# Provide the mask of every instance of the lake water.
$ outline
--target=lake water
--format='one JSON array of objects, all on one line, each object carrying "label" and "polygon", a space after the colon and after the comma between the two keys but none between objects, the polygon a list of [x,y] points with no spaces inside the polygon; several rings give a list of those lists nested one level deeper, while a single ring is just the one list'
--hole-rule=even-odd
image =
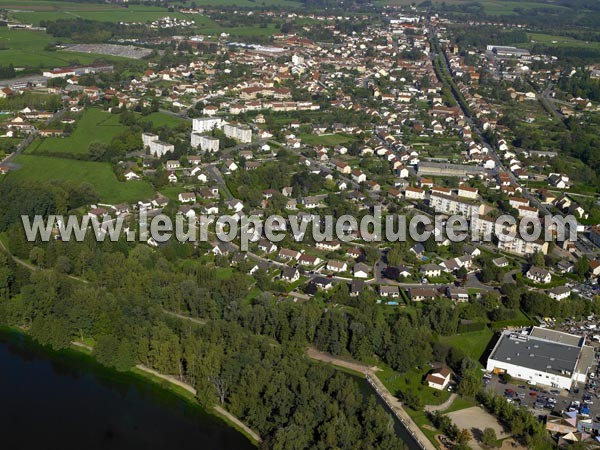
[{"label": "lake water", "polygon": [[[216,417],[207,413],[199,405],[190,403],[174,394],[131,374],[122,374],[99,365],[90,357],[74,351],[54,352],[38,345],[25,336],[18,333],[0,330],[0,448],[59,450],[133,450],[138,449],[199,450],[245,450],[256,449],[243,435]],[[409,450],[419,450],[418,446],[399,421],[395,420],[394,427],[396,432],[405,442]],[[364,396],[376,396],[378,403],[387,408],[364,379],[351,376],[358,383]]]},{"label": "lake water", "polygon": [[71,351],[55,353],[36,345],[25,337],[15,333],[0,332],[0,447],[7,449],[83,450],[108,449],[112,450],[155,449],[249,450],[255,448],[244,436],[217,418],[171,393],[131,375],[118,373],[101,367],[89,357]]}]

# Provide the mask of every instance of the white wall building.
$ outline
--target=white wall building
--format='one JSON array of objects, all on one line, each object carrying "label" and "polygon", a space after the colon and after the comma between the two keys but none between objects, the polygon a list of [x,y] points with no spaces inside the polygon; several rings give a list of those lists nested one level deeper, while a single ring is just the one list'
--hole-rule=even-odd
[{"label": "white wall building", "polygon": [[480,214],[483,209],[483,205],[478,202],[472,202],[460,199],[456,197],[439,193],[432,193],[430,196],[430,206],[435,209],[435,211],[450,215],[458,214],[469,218],[472,216]]},{"label": "white wall building", "polygon": [[224,132],[227,137],[234,139],[242,143],[250,143],[252,140],[252,131],[247,125],[225,124],[224,128]]},{"label": "white wall building", "polygon": [[167,153],[170,153],[174,151],[174,145],[158,140],[156,140],[149,143],[149,150],[152,155],[157,157],[161,157]]},{"label": "white wall building", "polygon": [[142,136],[143,146],[149,148],[151,142],[159,140],[159,136],[151,133],[142,133]]},{"label": "white wall building", "polygon": [[594,348],[585,345],[585,338],[570,334],[538,327],[533,327],[523,332],[504,331],[493,349],[487,362],[486,369],[491,372],[500,373],[507,373],[513,377],[527,381],[531,384],[538,384],[565,389],[570,389],[573,383],[585,382],[588,372],[594,361]]},{"label": "white wall building", "polygon": [[208,136],[203,135],[196,133],[191,133],[191,147],[196,149],[199,148],[203,151],[212,152],[217,152],[219,149],[219,139]]},{"label": "white wall building", "polygon": [[193,119],[192,131],[194,132],[201,133],[211,131],[216,128],[222,128],[225,122],[221,118],[217,117],[204,117],[202,118],[197,118]]}]

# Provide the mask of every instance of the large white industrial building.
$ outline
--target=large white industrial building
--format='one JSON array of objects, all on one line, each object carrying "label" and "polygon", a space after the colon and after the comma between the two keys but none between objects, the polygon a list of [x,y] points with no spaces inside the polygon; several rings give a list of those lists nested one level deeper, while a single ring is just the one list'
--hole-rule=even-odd
[{"label": "large white industrial building", "polygon": [[504,331],[489,356],[486,367],[488,371],[496,373],[506,373],[515,378],[521,379],[533,384],[539,384],[559,388],[570,389],[573,383],[585,382],[588,372],[594,361],[594,348],[585,345],[585,338],[570,334],[538,327],[520,332],[510,331]]}]

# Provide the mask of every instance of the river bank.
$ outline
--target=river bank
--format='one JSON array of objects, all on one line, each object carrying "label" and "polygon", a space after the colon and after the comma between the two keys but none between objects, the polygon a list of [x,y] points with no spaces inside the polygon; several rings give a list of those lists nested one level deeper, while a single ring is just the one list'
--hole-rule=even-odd
[{"label": "river bank", "polygon": [[33,349],[35,353],[47,357],[49,361],[57,360],[61,363],[66,362],[84,371],[94,372],[100,379],[123,384],[143,384],[159,398],[172,405],[175,397],[197,413],[203,419],[207,419],[210,423],[217,422],[244,436],[253,447],[257,447],[260,442],[260,436],[224,409],[216,407],[208,409],[198,402],[194,388],[173,378],[159,373],[142,365],[125,372],[120,372],[98,363],[92,354],[93,347],[81,342],[72,342],[68,349],[57,351],[38,344],[25,330],[12,327],[0,327],[0,338],[9,343],[21,343],[24,339],[27,347]]}]

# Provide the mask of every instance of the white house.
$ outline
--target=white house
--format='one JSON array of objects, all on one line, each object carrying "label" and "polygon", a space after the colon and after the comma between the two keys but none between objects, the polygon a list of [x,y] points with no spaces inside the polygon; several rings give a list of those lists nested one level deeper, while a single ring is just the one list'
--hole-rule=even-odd
[{"label": "white house", "polygon": [[399,290],[398,286],[380,285],[379,288],[379,295],[382,297],[389,297],[396,298],[400,296]]},{"label": "white house", "polygon": [[368,278],[371,271],[371,267],[369,265],[362,263],[356,263],[353,267],[353,276],[357,278]]},{"label": "white house", "polygon": [[178,198],[179,202],[184,203],[194,203],[196,200],[196,194],[193,192],[186,192],[178,194]]},{"label": "white house", "polygon": [[441,368],[443,369],[431,371],[426,377],[426,381],[429,387],[434,389],[441,390],[445,390],[450,383],[451,379],[452,372],[447,368]]},{"label": "white house", "polygon": [[548,295],[553,299],[559,301],[567,298],[570,297],[571,293],[571,289],[569,287],[565,286],[558,286],[548,291]]},{"label": "white house", "polygon": [[406,187],[405,190],[405,198],[411,200],[423,200],[425,197],[425,190],[421,188],[413,187]]},{"label": "white house", "polygon": [[290,282],[294,282],[300,279],[300,273],[298,269],[294,267],[292,268],[285,268],[282,270],[281,279]]},{"label": "white house", "polygon": [[347,271],[347,266],[346,262],[335,260],[329,260],[326,265],[326,269],[333,272],[343,272]]},{"label": "white house", "polygon": [[531,266],[529,270],[527,271],[526,275],[527,279],[528,279],[540,284],[546,284],[551,282],[552,278],[551,273],[547,270],[535,266]]}]

